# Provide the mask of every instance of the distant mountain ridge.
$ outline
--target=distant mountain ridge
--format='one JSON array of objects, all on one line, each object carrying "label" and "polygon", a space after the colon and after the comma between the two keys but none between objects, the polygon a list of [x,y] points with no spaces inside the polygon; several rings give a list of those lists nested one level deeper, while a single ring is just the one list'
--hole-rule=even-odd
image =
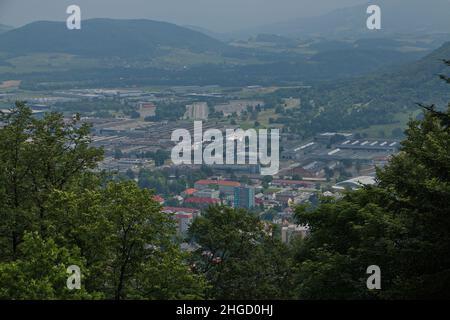
[{"label": "distant mountain ridge", "polygon": [[150,20],[131,20],[93,19],[83,21],[81,30],[68,30],[64,22],[35,22],[19,28],[0,34],[0,52],[5,52],[18,54],[29,53],[52,52],[91,56],[151,56],[156,54],[159,49],[166,47],[170,47],[186,49],[196,52],[219,51],[227,46],[219,41],[199,32],[169,23]]},{"label": "distant mountain ridge", "polygon": [[[442,33],[450,33],[450,0],[380,0],[376,1],[369,1],[365,4],[335,10],[329,13],[316,17],[300,18],[241,31],[241,35],[250,35],[269,32],[281,35],[297,37],[312,36],[339,37],[353,36],[358,37],[365,37],[372,36],[379,37],[380,35],[406,33],[411,34]],[[382,30],[367,30],[366,22],[369,15],[366,13],[367,7],[371,4],[379,5],[381,9],[381,16]]]},{"label": "distant mountain ridge", "polygon": [[[312,49],[313,54],[307,55],[294,51],[275,52],[229,45],[196,31],[169,23],[146,20],[126,20],[95,19],[84,21],[81,30],[67,30],[64,22],[36,22],[0,35],[0,80],[22,79],[21,87],[31,89],[82,86],[172,85],[195,84],[205,85],[214,84],[226,86],[315,84],[324,81],[336,81],[330,87],[343,84],[344,80],[364,91],[373,91],[370,79],[397,69],[401,65],[413,62],[411,68],[418,68],[414,62],[425,55],[428,50],[411,50],[412,42],[404,39],[397,40],[380,38],[362,39],[355,41],[333,41],[313,43],[308,49]],[[272,42],[289,47],[291,39],[271,34],[261,34],[255,40]],[[391,87],[401,86],[410,82],[409,75],[400,81],[395,81]],[[386,79],[378,78],[382,84],[398,78],[389,74]],[[442,54],[442,58],[450,59],[450,55]],[[432,75],[424,74],[428,80]]]},{"label": "distant mountain ridge", "polygon": [[215,32],[203,27],[192,25],[183,25],[183,27],[202,33],[212,38],[225,42],[232,40],[228,34],[227,33],[223,33]]},{"label": "distant mountain ridge", "polygon": [[6,25],[0,24],[0,33],[2,33],[13,29],[14,28]]}]

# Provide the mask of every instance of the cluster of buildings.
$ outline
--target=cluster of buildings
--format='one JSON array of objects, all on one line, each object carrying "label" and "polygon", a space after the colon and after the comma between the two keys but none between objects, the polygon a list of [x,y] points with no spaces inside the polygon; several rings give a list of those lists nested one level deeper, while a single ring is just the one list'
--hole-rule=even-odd
[{"label": "cluster of buildings", "polygon": [[290,145],[286,144],[286,148],[281,155],[282,159],[291,163],[291,165],[284,168],[282,173],[286,175],[295,176],[295,175],[315,180],[339,178],[329,173],[345,167],[350,179],[361,176],[375,176],[376,168],[384,166],[389,160],[392,155],[397,153],[400,147],[399,141],[391,139],[371,139],[358,137],[351,133],[332,133],[328,132],[319,134],[313,139],[300,145],[294,143]]},{"label": "cluster of buildings", "polygon": [[[234,114],[239,116],[242,112],[250,110],[252,111],[259,107],[264,107],[265,105],[264,101],[260,100],[250,100],[243,99],[239,100],[231,100],[226,103],[223,103],[215,105],[213,107],[214,112],[221,113],[226,117]],[[207,102],[194,102],[194,103],[186,105],[186,111],[184,115],[184,119],[197,120],[207,120],[209,113],[209,108]]]},{"label": "cluster of buildings", "polygon": [[[249,209],[279,226],[280,237],[286,244],[296,237],[306,237],[309,231],[308,226],[296,225],[294,217],[294,209],[296,205],[307,203],[314,205],[319,202],[321,197],[329,197],[340,198],[345,190],[358,189],[368,185],[376,184],[375,172],[377,167],[384,166],[393,154],[398,152],[400,145],[399,141],[390,139],[366,139],[350,133],[321,133],[314,138],[299,145],[295,143],[296,139],[286,139],[283,146],[281,170],[269,182],[264,180],[259,171],[246,166],[239,170],[235,168],[223,168],[219,166],[211,166],[214,175],[209,179],[196,181],[193,187],[186,189],[183,195],[183,207],[201,210],[211,205],[218,204],[225,204],[232,207]],[[241,177],[246,177],[248,183],[239,183]],[[223,177],[217,180],[216,176]]]},{"label": "cluster of buildings", "polygon": [[[222,180],[200,180],[195,183],[195,187],[186,189],[177,199],[181,200],[179,206],[163,206],[163,212],[172,214],[177,222],[177,230],[180,235],[185,236],[190,225],[195,218],[201,214],[201,210],[213,205],[227,204],[239,208],[251,209],[255,207],[255,192],[253,187],[241,185],[239,182]],[[155,195],[154,199],[164,205],[164,198]]]},{"label": "cluster of buildings", "polygon": [[[199,180],[177,195],[159,194],[157,200],[163,207],[164,212],[173,214],[177,222],[179,234],[185,235],[191,222],[208,206],[222,204],[237,208],[247,209],[278,225],[283,242],[290,242],[295,236],[307,236],[308,226],[297,226],[293,217],[293,206],[300,204],[317,202],[321,196],[338,197],[344,190],[361,188],[365,185],[375,184],[375,168],[385,165],[393,154],[397,153],[400,146],[399,141],[391,139],[368,139],[352,133],[334,132],[325,132],[299,144],[299,137],[288,133],[281,133],[280,171],[269,181],[265,181],[259,164],[247,164],[235,165],[225,164],[208,166],[211,172],[207,179]],[[126,173],[131,170],[136,174],[142,169],[155,170],[176,168],[169,159],[161,166],[145,155],[171,150],[174,144],[171,140],[171,134],[176,129],[185,129],[193,133],[193,120],[203,120],[203,130],[214,128],[223,131],[231,127],[226,121],[208,121],[211,112],[222,113],[225,117],[265,107],[264,101],[255,99],[235,99],[215,93],[214,88],[174,87],[161,92],[152,92],[136,89],[78,89],[56,92],[51,96],[37,97],[29,100],[36,118],[60,104],[75,101],[110,100],[134,108],[139,116],[117,116],[106,118],[85,116],[82,120],[92,124],[92,144],[105,150],[105,158],[98,169]],[[185,112],[178,121],[150,121],[156,116],[158,104],[172,102],[187,106]],[[285,108],[296,108],[302,103],[298,98],[287,98],[282,100]],[[0,100],[11,101],[17,98],[4,93]],[[201,165],[187,165],[186,170],[197,170]],[[223,103],[214,103],[214,98],[220,98]],[[197,102],[202,99],[209,102]]]},{"label": "cluster of buildings", "polygon": [[[314,185],[306,181],[293,181],[293,183],[287,183],[288,180],[275,179],[270,183],[269,190],[264,190],[261,180],[255,179],[251,179],[252,185],[244,184],[237,181],[212,178],[214,179],[204,179],[196,181],[193,187],[185,189],[182,193],[175,197],[178,201],[178,205],[172,206],[164,207],[164,212],[173,214],[177,221],[178,227],[178,231],[181,235],[185,235],[190,224],[205,209],[213,205],[225,205],[236,208],[243,208],[260,215],[270,211],[275,214],[272,221],[279,225],[285,241],[289,242],[292,237],[300,233],[304,236],[307,232],[307,228],[299,226],[293,227],[293,208],[295,205],[308,202],[318,191],[314,189]],[[159,195],[156,199],[164,206],[166,201]]]},{"label": "cluster of buildings", "polygon": [[217,204],[222,203],[238,208],[251,209],[255,207],[255,188],[251,186],[243,185],[239,182],[226,180],[200,180],[194,183],[194,192],[192,193],[192,197],[188,197],[185,201],[189,203],[201,203],[203,202]]}]

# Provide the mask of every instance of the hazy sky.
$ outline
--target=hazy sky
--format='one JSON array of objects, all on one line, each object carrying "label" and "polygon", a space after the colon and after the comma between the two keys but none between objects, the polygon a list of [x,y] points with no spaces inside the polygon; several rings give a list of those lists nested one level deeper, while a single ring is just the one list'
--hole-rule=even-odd
[{"label": "hazy sky", "polygon": [[82,19],[98,17],[125,18],[145,18],[172,22],[182,25],[194,25],[210,29],[214,31],[225,32],[287,20],[304,16],[316,15],[330,11],[336,8],[369,2],[365,0],[68,0],[0,0],[0,23],[15,26],[19,26],[36,20],[65,20],[67,16],[65,12],[68,5],[73,4],[80,5],[82,12]]}]

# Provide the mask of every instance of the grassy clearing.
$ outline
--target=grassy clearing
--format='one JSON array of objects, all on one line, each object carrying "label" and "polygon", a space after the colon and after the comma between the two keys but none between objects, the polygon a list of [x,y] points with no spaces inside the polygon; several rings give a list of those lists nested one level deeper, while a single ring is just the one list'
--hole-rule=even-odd
[{"label": "grassy clearing", "polygon": [[32,54],[20,56],[8,59],[6,61],[9,65],[0,65],[0,73],[8,73],[21,74],[33,72],[46,72],[50,70],[54,71],[63,70],[67,70],[78,67],[89,68],[98,67],[98,62],[94,59],[79,58],[73,55],[54,53],[47,54]]},{"label": "grassy clearing", "polygon": [[279,116],[275,113],[275,109],[267,109],[269,110],[264,110],[259,113],[258,112],[258,116],[257,120],[254,120],[240,121],[239,124],[241,128],[246,129],[250,128],[254,128],[254,125],[255,121],[258,121],[260,125],[259,127],[262,128],[267,128],[274,127],[274,125],[269,124],[269,119],[271,118],[275,119]]},{"label": "grassy clearing", "polygon": [[361,134],[361,135],[366,134],[368,138],[392,138],[392,131],[398,128],[402,130],[406,129],[408,123],[411,118],[415,118],[422,112],[420,108],[412,112],[404,112],[395,114],[394,119],[395,123],[390,124],[374,125],[367,128],[354,131]]}]

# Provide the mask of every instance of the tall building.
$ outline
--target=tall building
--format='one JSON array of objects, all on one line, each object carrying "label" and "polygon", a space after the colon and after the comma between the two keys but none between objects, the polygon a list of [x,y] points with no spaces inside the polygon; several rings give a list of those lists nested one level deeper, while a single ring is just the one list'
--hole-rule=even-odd
[{"label": "tall building", "polygon": [[207,120],[209,112],[207,103],[205,102],[196,102],[190,105],[186,105],[186,111],[184,117],[185,119],[200,120]]},{"label": "tall building", "polygon": [[235,187],[234,190],[234,207],[237,208],[241,208],[250,209],[254,207],[255,207],[255,191],[254,187],[246,186],[243,186],[239,187]]}]

